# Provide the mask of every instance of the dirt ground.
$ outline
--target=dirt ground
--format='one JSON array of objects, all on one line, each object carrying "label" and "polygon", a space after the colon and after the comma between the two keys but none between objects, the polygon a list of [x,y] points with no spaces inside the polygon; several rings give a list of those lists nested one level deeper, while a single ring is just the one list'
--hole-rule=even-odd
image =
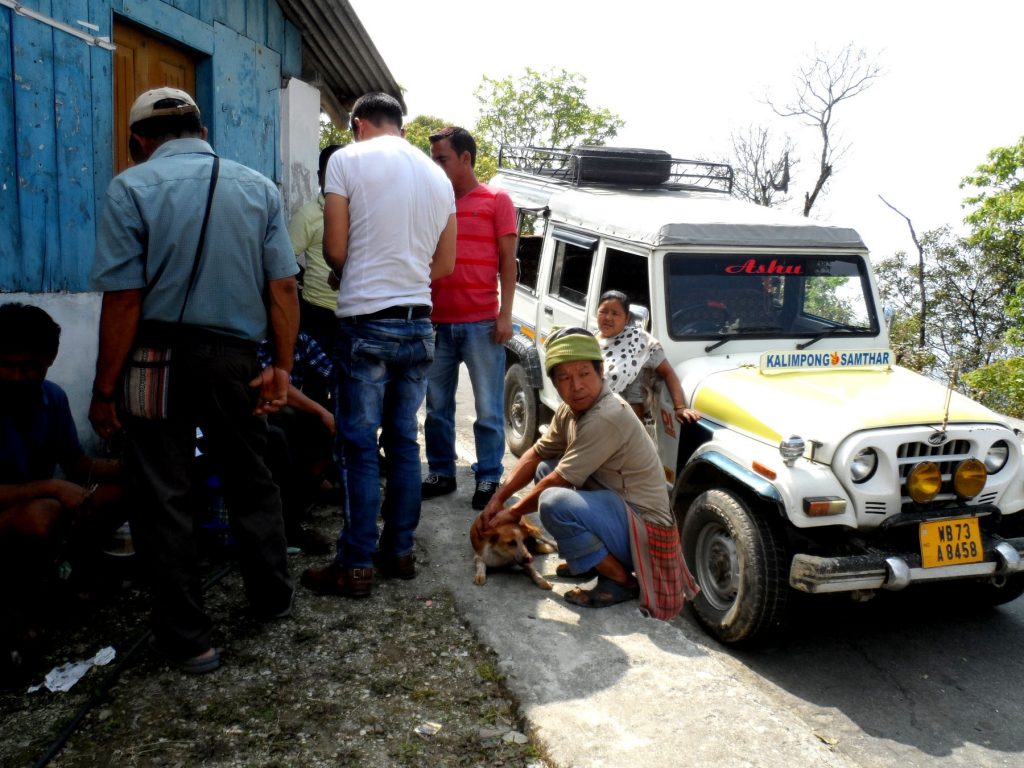
[{"label": "dirt ground", "polygon": [[[299,587],[293,617],[265,625],[246,619],[240,579],[234,569],[207,591],[207,607],[217,627],[215,644],[222,648],[223,668],[210,675],[190,678],[164,665],[145,647],[145,597],[133,582],[118,583],[112,593],[96,596],[66,612],[66,627],[48,639],[36,683],[52,666],[89,657],[108,644],[119,654],[112,665],[94,668],[68,693],[14,691],[0,694],[0,766],[34,765],[120,661],[125,668],[50,764],[56,766],[438,766],[506,766],[544,768],[549,765],[526,734],[516,702],[505,687],[494,654],[481,645],[457,614],[447,588],[431,570],[431,552],[417,550],[419,576],[413,581],[379,581],[371,598],[358,601],[316,596]],[[314,527],[333,538],[340,518],[323,507],[315,512]],[[328,558],[291,557],[294,578],[307,566],[323,564]],[[139,650],[125,660],[136,642]]]}]

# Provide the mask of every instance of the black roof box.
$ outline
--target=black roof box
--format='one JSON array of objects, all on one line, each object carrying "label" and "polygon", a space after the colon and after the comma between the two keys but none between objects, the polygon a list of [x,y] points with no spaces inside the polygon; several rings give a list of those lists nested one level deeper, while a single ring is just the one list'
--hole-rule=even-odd
[{"label": "black roof box", "polygon": [[669,152],[652,149],[629,148],[584,145],[571,149],[571,155],[576,166],[578,180],[582,183],[602,183],[632,185],[659,185],[669,180],[672,169],[672,158]]}]

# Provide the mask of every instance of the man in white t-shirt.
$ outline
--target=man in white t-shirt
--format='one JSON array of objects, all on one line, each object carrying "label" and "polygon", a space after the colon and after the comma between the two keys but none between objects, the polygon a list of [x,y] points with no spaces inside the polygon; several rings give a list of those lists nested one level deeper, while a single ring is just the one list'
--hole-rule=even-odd
[{"label": "man in white t-shirt", "polygon": [[[334,154],[329,161],[324,188],[324,257],[340,285],[336,313],[340,325],[334,363],[339,377],[336,410],[339,453],[345,490],[344,526],[332,564],[303,572],[302,583],[315,592],[353,597],[367,597],[372,589],[375,564],[383,576],[414,579],[413,537],[420,517],[420,464],[416,414],[425,397],[427,369],[433,358],[434,341],[431,320],[431,280],[451,273],[455,263],[456,221],[453,188],[445,175],[424,154],[404,140],[401,105],[384,93],[369,93],[358,99],[351,112],[355,143]],[[379,429],[387,463],[386,492],[381,505],[377,434]],[[378,537],[377,512],[381,512],[385,524]]]}]

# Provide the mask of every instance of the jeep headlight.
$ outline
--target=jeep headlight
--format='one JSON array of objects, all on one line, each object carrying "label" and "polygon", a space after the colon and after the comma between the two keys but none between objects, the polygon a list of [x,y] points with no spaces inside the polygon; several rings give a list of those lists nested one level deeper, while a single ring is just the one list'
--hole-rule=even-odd
[{"label": "jeep headlight", "polygon": [[985,469],[990,476],[997,473],[1005,466],[1009,456],[1009,447],[1005,441],[999,440],[992,445],[988,450],[984,459]]},{"label": "jeep headlight", "polygon": [[875,449],[869,447],[861,450],[853,456],[849,468],[852,480],[856,483],[861,483],[866,481],[872,477],[878,465],[878,456]]},{"label": "jeep headlight", "polygon": [[924,462],[915,466],[908,475],[906,485],[908,494],[914,502],[921,504],[929,502],[938,494],[941,488],[941,472],[939,466],[933,462]]}]

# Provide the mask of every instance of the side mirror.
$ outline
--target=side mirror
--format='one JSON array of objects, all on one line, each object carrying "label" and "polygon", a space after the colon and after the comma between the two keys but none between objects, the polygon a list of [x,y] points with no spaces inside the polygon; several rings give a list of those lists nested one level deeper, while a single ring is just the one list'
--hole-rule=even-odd
[{"label": "side mirror", "polygon": [[642,305],[634,304],[630,304],[629,311],[629,323],[647,331],[649,325],[649,309]]}]

